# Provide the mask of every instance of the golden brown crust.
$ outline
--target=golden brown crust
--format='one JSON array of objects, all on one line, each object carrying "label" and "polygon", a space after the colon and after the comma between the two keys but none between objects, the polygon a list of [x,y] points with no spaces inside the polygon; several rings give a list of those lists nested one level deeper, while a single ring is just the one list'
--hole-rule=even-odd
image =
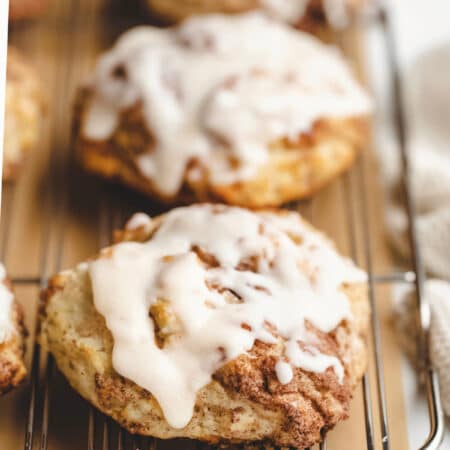
[{"label": "golden brown crust", "polygon": [[161,18],[171,23],[178,22],[190,16],[194,15],[214,13],[224,13],[228,14],[239,13],[255,9],[259,6],[259,0],[180,0],[144,0],[152,12],[156,14]]},{"label": "golden brown crust", "polygon": [[[201,14],[220,13],[231,14],[240,13],[261,8],[261,0],[144,0],[152,12],[164,20],[170,23],[175,23],[183,20],[190,16]],[[306,11],[304,15],[299,22],[295,24],[295,27],[303,31],[309,32],[328,42],[333,40],[335,36],[327,20],[323,4],[325,0],[309,0]],[[354,16],[363,6],[364,0],[347,0],[347,4],[350,16]]]},{"label": "golden brown crust", "polygon": [[296,200],[311,196],[317,191],[351,166],[366,140],[368,133],[367,120],[362,118],[336,119],[324,119],[316,123],[311,132],[301,135],[296,143],[281,140],[272,144],[270,148],[269,161],[259,169],[257,175],[251,179],[227,185],[213,183],[207,176],[207,169],[200,161],[192,160],[185,173],[183,187],[175,197],[163,197],[155,188],[151,181],[141,174],[136,164],[136,157],[151,148],[153,141],[151,131],[147,129],[139,103],[121,113],[117,129],[109,139],[104,141],[93,141],[85,138],[81,132],[85,118],[85,114],[92,94],[89,90],[82,90],[76,103],[74,129],[77,154],[81,165],[88,171],[119,182],[165,203],[177,204],[195,201],[218,201],[251,208],[274,207]]},{"label": "golden brown crust", "polygon": [[[111,416],[131,432],[163,438],[187,437],[214,443],[260,442],[266,444],[300,448],[308,447],[319,441],[323,433],[348,416],[349,404],[353,390],[366,369],[366,337],[369,313],[366,285],[345,286],[344,290],[349,298],[354,319],[350,322],[344,321],[331,334],[324,334],[310,326],[310,331],[317,335],[321,352],[337,356],[345,368],[344,382],[340,384],[334,371],[330,369],[323,373],[312,373],[295,368],[293,381],[284,386],[278,382],[274,366],[283,353],[283,341],[270,345],[257,341],[250,352],[228,363],[214,374],[212,382],[199,391],[193,417],[188,426],[180,430],[171,428],[164,419],[160,407],[150,393],[114,372],[111,360],[113,341],[102,316],[94,309],[89,278],[86,268],[80,268],[62,273],[51,280],[48,289],[42,293],[43,313],[41,344],[53,353],[59,368],[78,392],[102,411]],[[154,219],[152,229],[127,230],[116,235],[117,239],[144,241],[149,238],[163,218]]]},{"label": "golden brown crust", "polygon": [[10,0],[9,11],[9,19],[12,21],[21,20],[31,18],[39,15],[44,9],[46,4],[46,0]]},{"label": "golden brown crust", "polygon": [[[15,301],[13,304],[12,317],[13,330],[7,340],[0,344],[0,395],[3,395],[21,383],[25,377],[26,373],[26,369],[23,361],[25,345],[24,342],[26,332],[23,321],[23,311],[19,304]],[[3,283],[10,289],[10,285],[7,281]]]},{"label": "golden brown crust", "polygon": [[3,164],[3,180],[12,180],[17,176],[26,153],[36,145],[39,137],[40,127],[44,106],[42,91],[37,75],[34,70],[14,47],[8,47],[7,82],[5,112],[5,134]]}]

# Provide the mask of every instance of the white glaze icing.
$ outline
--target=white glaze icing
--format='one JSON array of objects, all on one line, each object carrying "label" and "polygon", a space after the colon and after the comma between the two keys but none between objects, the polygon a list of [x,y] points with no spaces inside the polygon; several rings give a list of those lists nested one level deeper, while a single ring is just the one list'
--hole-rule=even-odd
[{"label": "white glaze icing", "polygon": [[152,222],[150,217],[147,214],[143,213],[135,213],[129,220],[127,223],[125,228],[128,230],[135,230],[139,228],[144,228],[144,229],[150,226]]},{"label": "white glaze icing", "polygon": [[6,277],[6,272],[4,266],[0,263],[0,343],[6,341],[13,329],[12,320],[12,309],[13,295],[11,292],[3,283]]},{"label": "white glaze icing", "polygon": [[[113,366],[117,372],[151,392],[158,401],[169,424],[178,428],[185,427],[191,418],[198,391],[211,381],[211,375],[225,363],[249,351],[257,339],[267,343],[276,343],[272,328],[285,340],[284,363],[276,365],[280,382],[290,382],[287,365],[321,373],[331,366],[341,382],[344,375],[343,365],[335,356],[321,354],[315,346],[317,339],[305,326],[305,320],[324,332],[330,332],[344,319],[351,320],[349,301],[341,289],[343,283],[364,282],[367,277],[348,260],[340,256],[323,236],[311,230],[292,212],[281,217],[270,213],[253,213],[240,208],[206,205],[195,205],[170,211],[150,240],[144,243],[128,242],[117,244],[103,254],[101,258],[90,262],[88,269],[92,283],[94,306],[104,317],[114,339]],[[181,325],[181,331],[162,348],[155,343],[154,326],[148,310],[158,300],[170,301],[170,309]],[[194,246],[216,259],[218,265],[206,266],[193,250]],[[257,258],[256,271],[237,265],[253,257]],[[233,302],[210,286],[226,288],[235,294]]]},{"label": "white glaze icing", "polygon": [[155,146],[135,159],[139,169],[163,195],[175,195],[180,188],[189,162],[195,158],[207,168],[209,178],[215,183],[227,184],[252,177],[268,159],[270,143],[284,137],[295,139],[302,133],[310,131],[315,122],[322,118],[350,117],[370,113],[371,100],[354,79],[349,68],[336,49],[328,47],[309,35],[299,32],[260,13],[256,12],[235,16],[212,15],[191,18],[177,28],[165,29],[142,27],[127,32],[112,49],[100,58],[91,81],[94,95],[89,105],[82,130],[84,137],[93,140],[106,140],[117,128],[120,111],[141,102],[145,121],[154,138]]},{"label": "white glaze icing", "polygon": [[284,385],[289,383],[292,380],[293,376],[293,372],[292,367],[289,363],[280,360],[276,363],[275,368],[276,374],[278,379],[280,383]]}]

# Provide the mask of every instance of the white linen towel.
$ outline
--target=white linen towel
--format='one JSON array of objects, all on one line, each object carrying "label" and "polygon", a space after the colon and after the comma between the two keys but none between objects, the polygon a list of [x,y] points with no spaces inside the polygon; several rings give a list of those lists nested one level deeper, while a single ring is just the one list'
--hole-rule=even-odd
[{"label": "white linen towel", "polygon": [[[417,212],[417,231],[422,257],[427,273],[430,277],[425,286],[425,295],[431,307],[432,323],[430,346],[431,357],[439,373],[442,400],[446,414],[450,416],[450,36],[448,32],[446,36],[442,36],[430,46],[413,55],[404,48],[401,58],[405,103],[408,125],[408,147],[411,163],[411,186]],[[384,110],[378,119],[377,128],[379,158],[383,184],[386,188],[386,223],[389,235],[394,246],[403,256],[408,257],[407,220],[401,196],[400,179],[400,162],[395,140],[385,129],[390,116]],[[395,302],[395,321],[404,338],[408,336],[408,346],[413,345],[414,305],[411,289],[397,289],[394,293],[397,298]],[[384,101],[390,97],[384,92]]]}]

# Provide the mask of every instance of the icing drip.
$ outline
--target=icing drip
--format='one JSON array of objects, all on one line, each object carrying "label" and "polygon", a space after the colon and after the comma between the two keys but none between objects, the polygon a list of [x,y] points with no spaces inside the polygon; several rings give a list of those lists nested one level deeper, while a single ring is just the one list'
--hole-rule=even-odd
[{"label": "icing drip", "polygon": [[3,283],[6,277],[6,272],[3,265],[0,263],[0,343],[5,342],[13,329],[11,317],[12,311],[13,294],[11,292]]},{"label": "icing drip", "polygon": [[[320,353],[316,346],[318,338],[305,327],[306,321],[326,334],[336,328],[343,319],[351,320],[348,298],[341,291],[342,283],[365,282],[366,276],[349,261],[339,256],[329,242],[318,233],[311,231],[294,212],[280,216],[269,213],[254,213],[238,208],[207,205],[196,205],[173,210],[166,215],[150,240],[144,243],[126,242],[118,244],[107,250],[101,258],[90,262],[88,268],[92,283],[94,306],[104,317],[114,339],[113,364],[116,371],[151,392],[158,401],[169,424],[178,428],[185,427],[191,418],[198,391],[211,381],[212,374],[227,362],[249,351],[257,340],[274,344],[281,336],[285,345],[283,361],[275,368],[281,383],[288,383],[292,376],[292,367],[299,367],[312,372],[322,372],[331,367],[342,383],[345,370],[337,357]],[[131,220],[142,224],[142,216]],[[167,317],[162,324],[157,317]]]},{"label": "icing drip", "polygon": [[127,230],[135,230],[141,228],[146,228],[152,224],[151,219],[147,214],[143,213],[135,213],[129,221],[127,222],[126,227]]},{"label": "icing drip", "polygon": [[292,368],[290,364],[283,361],[278,361],[276,364],[275,369],[278,379],[281,384],[287,384],[291,381],[293,377],[293,373]]},{"label": "icing drip", "polygon": [[296,139],[302,133],[310,131],[316,121],[322,118],[344,118],[370,113],[371,105],[370,99],[354,79],[349,68],[336,50],[328,47],[309,35],[301,33],[258,12],[235,16],[214,15],[191,18],[177,28],[166,30],[142,26],[125,34],[112,49],[100,58],[91,81],[93,97],[89,103],[82,131],[85,137],[92,140],[107,140],[117,128],[121,111],[140,103],[146,124],[154,137],[152,147],[135,158],[138,168],[164,196],[176,195],[181,186],[190,162],[194,159],[207,168],[207,175],[213,183],[227,184],[251,178],[268,159],[270,143],[282,138]]}]

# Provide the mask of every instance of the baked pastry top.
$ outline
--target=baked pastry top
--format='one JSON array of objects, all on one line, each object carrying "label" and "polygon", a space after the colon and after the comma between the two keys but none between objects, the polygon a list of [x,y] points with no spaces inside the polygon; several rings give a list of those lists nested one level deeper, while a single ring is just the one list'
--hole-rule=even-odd
[{"label": "baked pastry top", "polygon": [[6,96],[5,111],[5,130],[3,160],[3,180],[11,180],[16,176],[27,152],[37,145],[44,106],[42,88],[37,75],[34,69],[15,48],[9,46],[8,51]]},{"label": "baked pastry top", "polygon": [[369,311],[364,273],[338,254],[330,242],[294,213],[277,211],[255,213],[235,207],[203,204],[173,210],[154,219],[142,214],[135,215],[118,237],[117,244],[104,250],[95,258],[53,278],[42,296],[44,302],[41,335],[41,344],[52,352],[60,369],[79,393],[131,432],[163,438],[186,437],[214,443],[254,442],[305,449],[319,440],[321,435],[347,416],[351,395],[366,368],[366,335]]},{"label": "baked pastry top", "polygon": [[201,14],[222,13],[234,14],[257,9],[262,9],[273,17],[294,25],[303,30],[315,32],[324,27],[328,26],[338,29],[346,27],[354,16],[370,7],[375,0],[146,0],[152,12],[165,19],[174,22],[182,20],[190,16]]},{"label": "baked pastry top", "polygon": [[9,0],[9,19],[13,21],[26,19],[34,17],[40,14],[43,10],[46,4],[46,0]]},{"label": "baked pastry top", "polygon": [[204,201],[214,200],[249,207],[275,206],[310,195],[350,165],[366,138],[365,118],[371,109],[371,100],[354,78],[349,67],[335,48],[328,47],[309,35],[300,33],[259,13],[234,16],[202,16],[190,19],[174,29],[137,28],[126,33],[113,48],[101,57],[89,82],[80,95],[76,112],[76,144],[80,161],[87,170],[118,180],[147,194],[167,202]]},{"label": "baked pastry top", "polygon": [[26,374],[26,369],[23,361],[24,351],[24,343],[25,329],[23,323],[23,316],[21,308],[14,299],[10,284],[6,277],[6,273],[4,268],[0,263],[0,395],[4,394],[19,384],[24,378]]}]

